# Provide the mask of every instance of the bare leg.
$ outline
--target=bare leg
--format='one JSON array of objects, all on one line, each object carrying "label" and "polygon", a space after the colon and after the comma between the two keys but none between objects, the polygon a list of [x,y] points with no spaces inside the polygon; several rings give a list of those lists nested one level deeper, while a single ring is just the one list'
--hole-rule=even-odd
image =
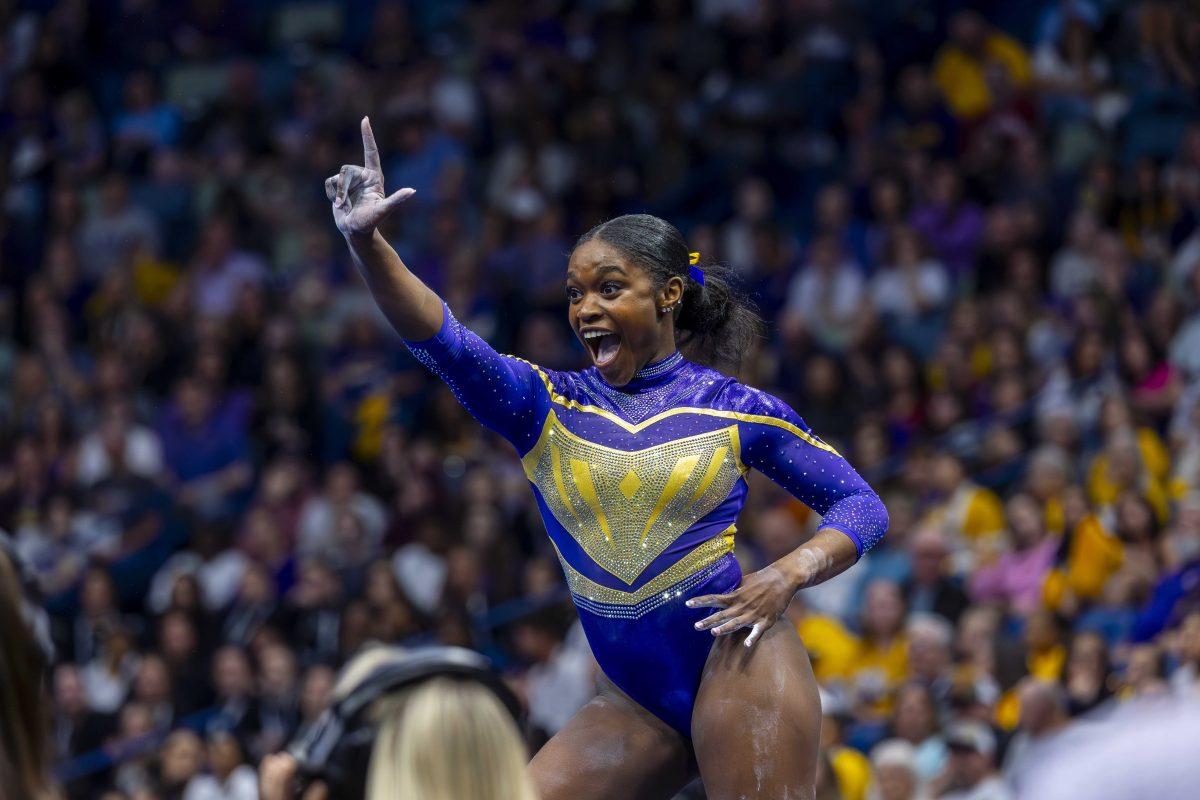
[{"label": "bare leg", "polygon": [[687,783],[690,766],[690,751],[684,738],[676,731],[627,697],[602,677],[600,694],[586,705],[536,754],[529,767],[540,800],[610,800],[614,798],[633,800],[668,800]]},{"label": "bare leg", "polygon": [[795,630],[785,621],[772,627],[750,651],[743,646],[746,630],[717,638],[707,661],[692,719],[693,742],[708,800],[810,800],[814,797],[820,730],[820,700],[808,656]]}]

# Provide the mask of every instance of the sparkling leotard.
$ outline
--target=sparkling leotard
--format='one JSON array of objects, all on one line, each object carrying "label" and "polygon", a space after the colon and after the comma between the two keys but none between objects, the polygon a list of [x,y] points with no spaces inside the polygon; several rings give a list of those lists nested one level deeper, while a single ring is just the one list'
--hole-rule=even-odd
[{"label": "sparkling leotard", "polygon": [[479,422],[506,438],[518,451],[595,657],[607,676],[632,698],[689,738],[693,704],[713,636],[692,626],[713,609],[688,609],[683,602],[694,595],[727,592],[739,584],[742,572],[732,554],[736,518],[744,502],[748,468],[756,468],[823,516],[822,526],[837,529],[851,538],[860,555],[880,540],[887,528],[887,514],[878,496],[834,449],[816,437],[787,403],[718,372],[673,355],[638,372],[632,381],[619,389],[607,384],[594,367],[576,372],[555,372],[500,353],[463,326],[446,307],[439,332],[425,341],[405,341],[414,356],[446,382],[456,397]]}]

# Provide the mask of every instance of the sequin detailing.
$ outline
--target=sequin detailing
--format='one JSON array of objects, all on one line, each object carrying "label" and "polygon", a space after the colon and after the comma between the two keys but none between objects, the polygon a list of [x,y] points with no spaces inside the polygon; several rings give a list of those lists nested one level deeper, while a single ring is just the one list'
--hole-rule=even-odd
[{"label": "sequin detailing", "polygon": [[[617,414],[593,404],[585,404],[561,394],[554,386],[553,382],[544,370],[536,365],[513,356],[503,356],[529,365],[540,378],[552,402],[568,409],[598,415],[632,433],[637,433],[669,417],[682,414],[692,414],[719,417],[743,422],[760,424],[779,428],[795,436],[810,445],[840,458],[840,454],[831,446],[804,429],[784,419],[766,415],[700,406],[679,406],[660,411],[633,424]],[[667,394],[667,386],[662,391]]]},{"label": "sequin detailing", "polygon": [[590,387],[606,399],[625,416],[638,423],[662,408],[672,392],[678,389],[669,382],[663,386],[634,393],[630,393],[610,385],[598,375],[588,374],[587,379]]},{"label": "sequin detailing", "polygon": [[[577,602],[583,600],[612,605],[639,608],[638,617],[649,609],[642,606],[646,601],[655,599],[666,600],[683,589],[680,583],[692,576],[702,572],[733,550],[736,527],[731,525],[727,530],[696,547],[679,560],[636,590],[628,592],[604,586],[593,581],[574,568],[558,553],[569,588]],[[602,613],[603,616],[613,616],[613,613]]]},{"label": "sequin detailing", "polygon": [[[539,490],[555,518],[597,565],[629,585],[680,535],[715,508],[728,496],[745,469],[739,461],[740,439],[736,425],[663,443],[637,451],[624,451],[591,442],[569,431],[551,410],[538,443],[522,460],[526,475]],[[630,472],[637,478],[637,486],[629,478]]]},{"label": "sequin detailing", "polygon": [[638,619],[660,608],[673,600],[680,598],[694,587],[702,583],[725,566],[722,558],[688,576],[668,590],[633,605],[613,604],[598,601],[594,601],[578,595],[573,595],[573,599],[577,607],[598,616],[617,619]]},{"label": "sequin detailing", "polygon": [[860,554],[866,552],[879,543],[887,531],[888,521],[886,509],[873,492],[861,492],[846,496],[837,502],[822,518],[822,527],[831,527],[841,531],[855,541]]},{"label": "sequin detailing", "polygon": [[632,698],[687,737],[691,729],[691,711],[713,637],[693,626],[711,610],[687,608],[683,600],[695,594],[728,591],[737,584],[741,572],[731,550],[734,520],[746,493],[739,479],[750,468],[757,469],[824,517],[823,526],[845,531],[861,555],[887,531],[887,513],[877,495],[833,448],[820,440],[786,402],[675,354],[642,370],[623,388],[608,385],[594,368],[577,372],[551,371],[498,352],[466,328],[444,307],[442,327],[433,338],[407,343],[417,358],[444,380],[472,416],[513,444],[537,493],[552,539],[572,563],[559,555],[593,653],[606,674]]},{"label": "sequin detailing", "polygon": [[[459,322],[444,304],[442,325],[436,335],[419,342],[405,341],[418,359],[443,379],[474,418],[513,443],[554,518],[589,547],[587,555],[608,556],[596,563],[606,570],[623,560],[625,581],[642,561],[625,550],[659,547],[666,532],[677,538],[676,523],[696,524],[695,507],[721,503],[729,478],[718,466],[732,456],[740,472],[756,468],[824,517],[823,525],[846,532],[860,554],[874,546],[887,531],[887,513],[878,497],[835,450],[812,433],[797,414],[781,400],[683,358],[679,352],[638,372],[630,383],[619,389],[606,384],[594,368],[577,372],[550,372],[517,357],[501,355]],[[687,443],[690,430],[704,436],[726,419],[740,440],[718,459],[715,444],[704,454],[676,453],[655,467],[653,486],[645,469],[629,462],[640,452],[666,453],[672,445],[654,426],[669,420],[670,434]],[[548,427],[558,430],[561,443],[574,431],[572,446],[543,447]],[[557,419],[554,410],[574,412]],[[631,512],[638,524],[630,526]]]},{"label": "sequin detailing", "polygon": [[645,379],[655,377],[668,371],[681,363],[683,359],[682,355],[678,350],[672,355],[653,364],[648,365],[637,371],[634,376],[635,380]]}]

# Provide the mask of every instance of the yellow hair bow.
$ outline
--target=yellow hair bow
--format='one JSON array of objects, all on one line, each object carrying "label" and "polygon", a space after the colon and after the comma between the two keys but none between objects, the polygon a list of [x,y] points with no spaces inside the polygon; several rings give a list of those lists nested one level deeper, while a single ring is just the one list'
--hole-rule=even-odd
[{"label": "yellow hair bow", "polygon": [[704,272],[698,265],[700,260],[700,252],[689,252],[689,275],[699,284],[703,286],[705,281]]}]

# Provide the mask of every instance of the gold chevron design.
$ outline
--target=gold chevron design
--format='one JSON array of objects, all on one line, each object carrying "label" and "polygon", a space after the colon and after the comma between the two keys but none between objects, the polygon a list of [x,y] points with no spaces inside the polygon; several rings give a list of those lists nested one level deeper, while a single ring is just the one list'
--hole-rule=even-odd
[{"label": "gold chevron design", "polygon": [[517,356],[505,355],[529,365],[539,376],[552,402],[565,408],[598,415],[631,433],[636,433],[666,418],[679,414],[693,414],[720,417],[744,422],[768,425],[786,430],[810,445],[835,455],[840,455],[837,450],[814,435],[785,420],[769,416],[709,408],[680,406],[663,411],[637,423],[631,423],[610,411],[593,405],[583,404],[559,394],[554,388],[549,377],[541,367]]},{"label": "gold chevron design", "polygon": [[616,605],[635,605],[671,588],[683,580],[710,565],[733,550],[736,527],[731,525],[728,529],[699,545],[674,564],[667,568],[636,590],[627,592],[604,586],[593,581],[569,565],[556,548],[570,591],[575,595],[589,600]]},{"label": "gold chevron design", "polygon": [[[724,501],[746,470],[740,459],[740,441],[737,424],[634,451],[625,451],[592,442],[569,431],[551,410],[536,445],[521,459],[526,475],[537,488],[553,515],[597,565],[629,585],[681,534]],[[632,474],[638,485],[630,491]]]}]

